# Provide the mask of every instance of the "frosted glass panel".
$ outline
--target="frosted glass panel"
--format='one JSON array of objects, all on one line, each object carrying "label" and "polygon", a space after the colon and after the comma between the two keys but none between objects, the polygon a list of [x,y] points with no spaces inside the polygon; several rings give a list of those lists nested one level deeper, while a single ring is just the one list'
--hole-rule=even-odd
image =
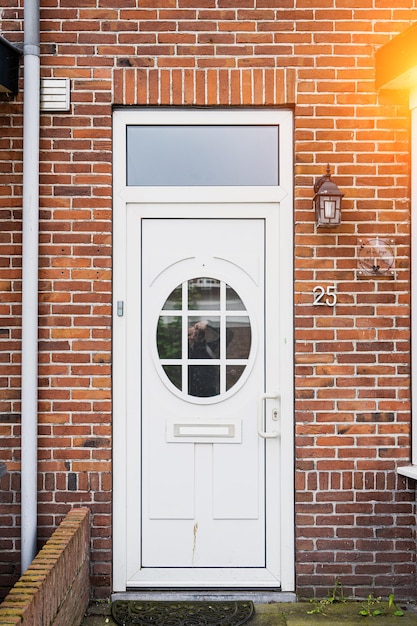
[{"label": "frosted glass panel", "polygon": [[127,184],[135,186],[278,186],[278,126],[199,126],[127,126]]}]

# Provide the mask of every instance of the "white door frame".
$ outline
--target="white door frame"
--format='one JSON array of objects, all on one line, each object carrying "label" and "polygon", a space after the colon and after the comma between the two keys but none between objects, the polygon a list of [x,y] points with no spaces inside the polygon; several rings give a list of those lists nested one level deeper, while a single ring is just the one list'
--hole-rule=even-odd
[{"label": "white door frame", "polygon": [[[137,548],[127,541],[139,512],[132,503],[132,489],[138,489],[128,478],[137,470],[132,463],[132,442],[139,441],[139,420],[128,419],[128,397],[126,381],[129,368],[126,357],[126,345],[128,340],[127,264],[132,261],[126,256],[126,236],[129,212],[134,204],[137,210],[147,212],[150,205],[163,205],[166,216],[173,215],[169,207],[179,202],[183,206],[182,217],[194,217],[192,204],[211,203],[229,203],[233,217],[249,217],[253,211],[250,207],[260,203],[279,204],[278,220],[280,241],[266,246],[276,254],[279,273],[276,278],[285,294],[280,311],[279,322],[281,343],[279,351],[280,362],[278,388],[286,390],[281,406],[281,444],[280,468],[281,484],[281,531],[279,536],[281,565],[281,591],[294,591],[294,522],[293,381],[293,272],[292,268],[293,250],[293,203],[292,112],[287,110],[241,110],[153,109],[117,109],[114,114],[114,129],[113,140],[114,162],[113,246],[114,253],[113,286],[113,591],[127,591],[129,575],[129,553]],[[126,187],[126,125],[139,124],[191,124],[216,125],[272,124],[280,127],[279,187]],[[158,209],[158,217],[165,217]],[[219,217],[225,217],[223,208]],[[211,207],[210,216],[215,217]]]}]

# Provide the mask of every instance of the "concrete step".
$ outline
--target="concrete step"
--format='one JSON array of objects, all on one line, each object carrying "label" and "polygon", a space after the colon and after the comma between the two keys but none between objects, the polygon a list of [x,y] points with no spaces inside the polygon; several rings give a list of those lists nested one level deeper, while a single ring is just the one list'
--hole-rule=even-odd
[{"label": "concrete step", "polygon": [[[299,602],[284,602],[264,604],[255,604],[255,614],[247,626],[318,626],[322,625],[333,626],[396,626],[417,626],[417,606],[405,603],[398,603],[398,607],[405,611],[402,617],[393,615],[386,602],[380,602],[372,606],[371,610],[381,610],[383,614],[373,617],[360,615],[360,611],[366,603],[349,601],[320,607],[319,603]],[[92,602],[80,626],[116,626],[116,622],[112,619],[110,602]],[[308,613],[315,609],[321,612]]]}]

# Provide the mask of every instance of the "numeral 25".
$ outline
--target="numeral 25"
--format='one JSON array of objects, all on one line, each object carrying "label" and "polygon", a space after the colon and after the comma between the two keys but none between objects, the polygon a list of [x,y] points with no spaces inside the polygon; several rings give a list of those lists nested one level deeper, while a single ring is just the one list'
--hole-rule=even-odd
[{"label": "numeral 25", "polygon": [[317,306],[322,306],[326,305],[330,307],[335,306],[337,302],[336,285],[330,285],[326,287],[321,286],[317,286],[313,289],[314,299],[313,305]]}]

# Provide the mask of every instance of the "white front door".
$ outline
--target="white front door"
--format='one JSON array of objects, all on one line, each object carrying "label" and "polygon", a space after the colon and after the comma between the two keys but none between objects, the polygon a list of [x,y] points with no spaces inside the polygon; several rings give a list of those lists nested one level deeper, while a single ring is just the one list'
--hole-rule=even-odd
[{"label": "white front door", "polygon": [[[142,567],[265,567],[265,440],[257,434],[257,400],[263,389],[265,359],[264,322],[264,220],[191,219],[175,220],[147,219],[142,223],[142,389]],[[267,410],[267,428],[277,433],[279,404],[277,399]]]},{"label": "white front door", "polygon": [[[124,506],[124,512],[115,508],[115,590],[149,587],[271,587],[292,590],[292,465],[292,424],[291,265],[286,195],[277,193],[275,202],[256,202],[247,197],[243,202],[195,202],[199,192],[171,191],[172,202],[148,202],[149,190],[140,192],[136,187],[122,193],[119,225],[115,214],[115,244],[119,244],[120,284],[115,281],[115,502]],[[188,197],[186,202],[175,201],[182,196]]]}]

